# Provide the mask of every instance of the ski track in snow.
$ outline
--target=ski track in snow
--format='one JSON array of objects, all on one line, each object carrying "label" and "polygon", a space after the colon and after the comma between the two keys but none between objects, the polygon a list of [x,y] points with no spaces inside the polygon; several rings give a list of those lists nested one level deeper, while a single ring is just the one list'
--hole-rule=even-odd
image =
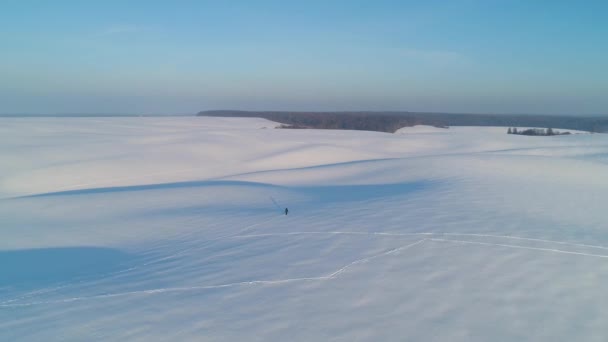
[{"label": "ski track in snow", "polygon": [[608,255],[586,253],[547,248],[535,247],[523,246],[508,244],[491,243],[487,242],[473,241],[461,240],[449,239],[431,238],[426,239],[430,241],[446,242],[464,244],[473,244],[487,246],[503,247],[510,248],[531,250],[538,251],[566,254],[583,256],[601,258],[608,258]]},{"label": "ski track in snow", "polygon": [[116,293],[82,297],[76,297],[52,301],[45,301],[14,304],[0,304],[0,308],[10,308],[25,307],[39,305],[57,304],[68,303],[79,301],[120,297],[134,295],[145,295],[165,293],[227,288],[240,286],[257,285],[274,285],[294,282],[331,280],[337,277],[355,265],[367,262],[374,259],[399,252],[420,244],[428,240],[422,239],[415,242],[396,248],[368,257],[356,260],[325,276],[311,277],[293,278],[274,280],[256,280],[214,285],[183,287],[163,288]]},{"label": "ski track in snow", "polygon": [[[367,262],[380,257],[396,253],[427,241],[443,242],[461,244],[468,244],[529,250],[600,258],[608,258],[608,255],[579,252],[550,248],[535,247],[477,241],[449,239],[436,238],[431,236],[453,236],[486,237],[549,243],[572,246],[608,250],[608,247],[543,239],[501,235],[466,233],[433,233],[429,232],[411,233],[365,232],[332,231],[328,232],[299,232],[238,235],[243,232],[276,219],[276,216],[267,220],[247,226],[235,234],[215,239],[212,241],[234,238],[245,238],[300,235],[338,235],[397,236],[429,236],[410,244],[396,248],[368,257],[356,260],[326,276],[293,278],[274,280],[257,280],[214,285],[184,287],[164,288],[82,297],[76,297],[61,300],[11,304],[19,300],[39,294],[47,293],[67,286],[62,286],[49,290],[39,290],[24,296],[0,303],[0,308],[10,308],[49,304],[58,304],[86,300],[100,299],[142,294],[155,294],[225,288],[250,285],[265,285],[282,284],[294,282],[330,280],[335,278],[353,266],[359,264]],[[188,252],[183,250],[182,252],[134,267],[109,274],[106,276],[127,272],[164,260],[174,258]]]},{"label": "ski track in snow", "polygon": [[[135,266],[126,269],[110,272],[97,277],[95,280],[102,280],[116,275],[123,274],[137,270],[153,264],[168,260],[174,259],[191,251],[201,247],[199,246],[195,247],[190,247],[176,253]],[[50,293],[79,284],[86,283],[92,279],[83,279],[78,281],[60,285],[50,288],[39,289],[28,292],[20,296],[0,302],[0,308],[4,305],[36,296],[42,294],[46,294]],[[236,233],[209,240],[206,244],[213,242],[231,238],[243,233],[251,229],[270,222],[282,217],[282,216],[274,216],[261,222],[256,223],[246,226]]]},{"label": "ski track in snow", "polygon": [[[471,233],[453,233],[431,232],[403,233],[379,232],[360,232],[344,231],[310,232],[265,233],[259,234],[239,235],[244,232],[277,219],[282,216],[277,216],[242,228],[239,232],[210,240],[209,242],[237,238],[278,237],[304,235],[350,235],[404,237],[419,236],[428,236],[413,243],[386,251],[372,256],[356,260],[326,276],[294,278],[274,280],[258,280],[212,285],[153,289],[83,297],[77,297],[60,300],[12,304],[15,302],[38,295],[52,292],[74,284],[70,284],[50,289],[42,289],[0,303],[0,308],[9,308],[24,307],[36,305],[69,303],[77,301],[110,298],[132,295],[145,294],[154,294],[214,289],[251,285],[263,285],[282,284],[294,282],[330,280],[340,275],[352,266],[370,261],[379,257],[396,253],[427,241],[441,242],[510,248],[598,258],[608,258],[608,255],[570,251],[560,249],[524,246],[518,245],[454,239],[443,239],[432,236],[453,236],[495,238],[547,243],[569,246],[608,250],[608,247],[604,246],[575,243],[544,239],[513,236]],[[129,272],[158,262],[175,258],[188,253],[193,247],[178,253],[148,262],[138,266],[104,275],[104,278],[114,275]]]},{"label": "ski track in snow", "polygon": [[250,234],[248,235],[235,235],[230,238],[245,238],[266,237],[279,236],[302,235],[364,235],[387,236],[460,236],[477,237],[500,238],[526,241],[548,243],[572,246],[608,250],[606,246],[584,244],[560,241],[544,239],[522,237],[506,235],[479,234],[477,233],[456,233],[434,232],[399,233],[383,232],[365,232],[343,231],[330,231],[326,232],[320,231],[312,231],[308,232],[297,232],[275,233]]}]

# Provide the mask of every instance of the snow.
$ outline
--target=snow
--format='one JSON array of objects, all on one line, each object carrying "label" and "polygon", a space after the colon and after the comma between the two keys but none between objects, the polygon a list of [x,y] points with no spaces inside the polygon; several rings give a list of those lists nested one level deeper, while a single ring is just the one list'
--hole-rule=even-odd
[{"label": "snow", "polygon": [[263,119],[185,117],[175,118],[6,118],[0,120],[0,341],[205,340],[314,341],[318,340],[471,341],[544,341],[567,340],[605,341],[608,336],[608,295],[608,236],[605,204],[608,200],[608,136],[600,134],[535,137],[508,135],[503,127],[453,127],[436,132],[393,134],[351,131],[273,129],[277,124]]},{"label": "snow", "polygon": [[408,127],[404,127],[396,131],[397,134],[418,134],[439,133],[447,133],[449,128],[445,127],[440,127],[425,125],[413,125],[415,126]]}]

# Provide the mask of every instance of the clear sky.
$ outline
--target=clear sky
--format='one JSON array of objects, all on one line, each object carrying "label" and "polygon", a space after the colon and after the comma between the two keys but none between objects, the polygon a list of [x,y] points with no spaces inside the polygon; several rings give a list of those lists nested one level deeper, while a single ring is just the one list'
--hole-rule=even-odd
[{"label": "clear sky", "polygon": [[568,114],[608,114],[608,1],[513,0],[453,0],[449,1],[331,0],[266,1],[262,0],[170,1],[88,0],[2,0],[0,6],[0,113],[191,113],[208,109],[328,110],[392,110],[466,112]]}]

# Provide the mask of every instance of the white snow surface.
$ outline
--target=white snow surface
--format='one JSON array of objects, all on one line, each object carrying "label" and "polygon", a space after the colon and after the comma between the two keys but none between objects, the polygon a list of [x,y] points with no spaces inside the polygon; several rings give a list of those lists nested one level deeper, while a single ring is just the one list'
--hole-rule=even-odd
[{"label": "white snow surface", "polygon": [[0,118],[0,341],[559,341],[606,341],[608,337],[608,210],[608,136],[600,134],[541,137],[507,135],[504,128],[460,127],[413,134],[394,134],[354,131],[272,129],[278,124],[261,119],[186,117],[176,118]]},{"label": "white snow surface", "polygon": [[449,128],[445,127],[440,127],[425,125],[414,125],[416,126],[412,126],[404,127],[398,130],[394,133],[401,134],[408,134],[429,133],[447,133]]}]

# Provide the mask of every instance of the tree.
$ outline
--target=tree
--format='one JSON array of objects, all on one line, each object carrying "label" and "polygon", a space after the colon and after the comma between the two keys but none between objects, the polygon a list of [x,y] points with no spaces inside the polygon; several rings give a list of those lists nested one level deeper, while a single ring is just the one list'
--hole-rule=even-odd
[{"label": "tree", "polygon": [[518,132],[517,128],[514,127],[512,131],[512,134],[518,134]]},{"label": "tree", "polygon": [[553,128],[547,128],[546,133],[546,135],[550,136],[555,135],[555,134],[552,129]]},{"label": "tree", "polygon": [[508,134],[512,134],[512,130],[510,126],[508,129],[507,135]]}]

